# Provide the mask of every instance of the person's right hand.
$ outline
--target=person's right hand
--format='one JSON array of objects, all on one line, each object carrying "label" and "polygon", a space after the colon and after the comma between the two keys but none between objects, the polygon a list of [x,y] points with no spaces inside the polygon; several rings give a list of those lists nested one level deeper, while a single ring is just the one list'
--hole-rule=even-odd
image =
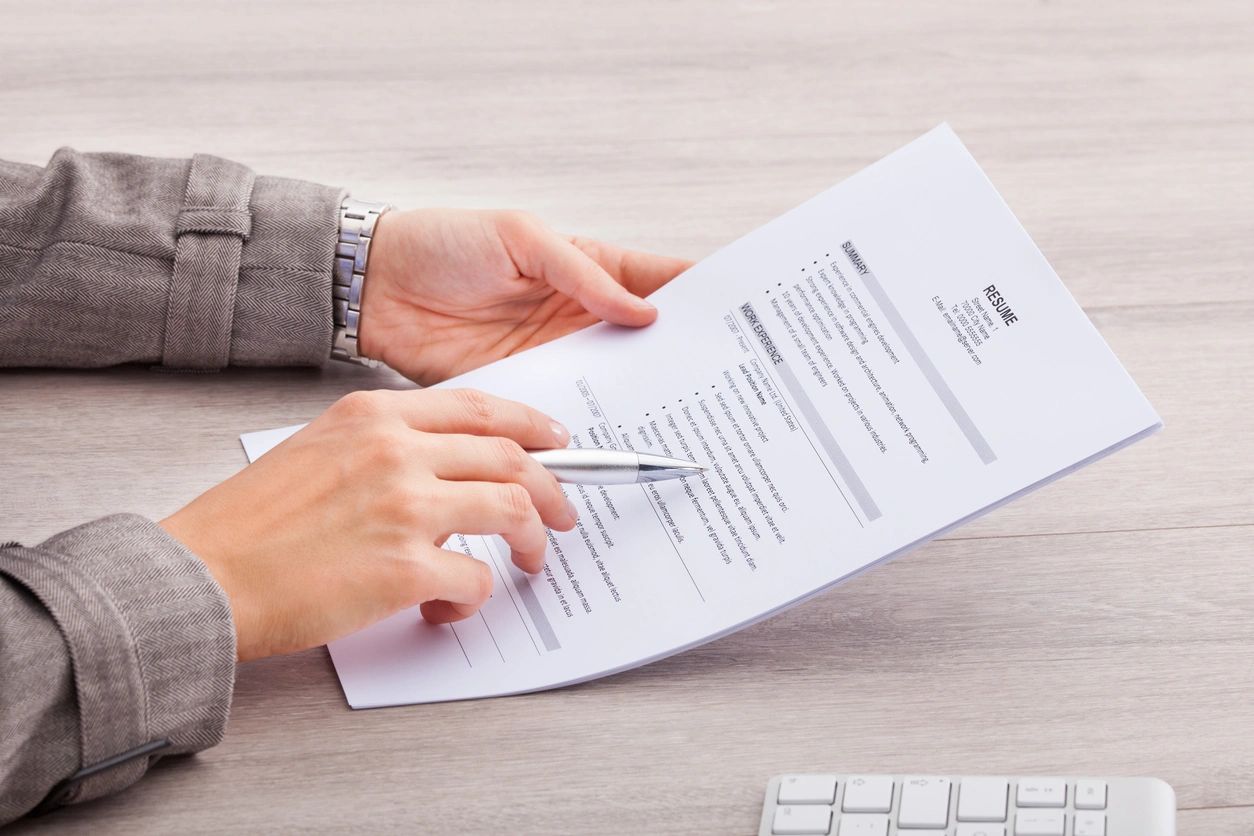
[{"label": "person's right hand", "polygon": [[560,424],[532,408],[471,390],[442,390],[357,392],[344,397],[314,421],[248,467],[160,523],[204,562],[228,596],[234,617],[240,661],[310,648],[354,632],[399,610],[421,604],[423,617],[432,622],[454,621],[474,614],[490,594],[494,578],[488,565],[463,554],[438,548],[452,534],[499,534],[510,544],[514,564],[531,573],[542,570],[547,541],[545,525],[562,531],[574,528],[576,513],[553,477],[523,451],[566,446],[570,435]]}]

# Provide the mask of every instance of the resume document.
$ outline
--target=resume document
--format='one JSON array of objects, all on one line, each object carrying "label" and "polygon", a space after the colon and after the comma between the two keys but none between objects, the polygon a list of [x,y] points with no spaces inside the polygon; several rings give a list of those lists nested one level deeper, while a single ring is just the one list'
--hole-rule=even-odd
[{"label": "resume document", "polygon": [[[701,477],[646,485],[563,487],[581,515],[575,531],[550,534],[547,566],[530,577],[512,566],[505,542],[493,537],[455,536],[445,545],[488,563],[496,576],[493,596],[476,616],[452,625],[428,625],[414,608],[329,645],[347,700],[355,708],[492,696],[552,688],[610,674],[676,653],[767,617],[1157,429],[1161,421],[955,134],[944,125],[714,254],[653,295],[660,319],[641,331],[600,325],[460,376],[441,386],[473,387],[530,404],[566,423],[574,446],[630,449],[689,459],[711,466]],[[244,446],[253,460],[298,428],[292,427],[245,435]]]}]

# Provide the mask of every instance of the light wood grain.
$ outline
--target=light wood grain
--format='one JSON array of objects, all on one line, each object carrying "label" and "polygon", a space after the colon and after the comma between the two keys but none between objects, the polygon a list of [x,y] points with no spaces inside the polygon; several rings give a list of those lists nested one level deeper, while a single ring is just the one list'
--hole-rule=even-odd
[{"label": "light wood grain", "polygon": [[[751,833],[769,775],[798,768],[1159,774],[1178,789],[1181,833],[1250,834],[1254,825],[1254,595],[1249,558],[1254,548],[1254,386],[1254,8],[1247,0],[1141,3],[818,2],[446,3],[0,3],[0,157],[42,163],[58,145],[170,155],[209,150],[268,172],[338,183],[406,205],[516,206],[537,211],[561,228],[698,258],[944,120],[953,124],[1166,420],[1166,432],[765,624],[644,669],[565,691],[503,700],[358,712],[347,710],[323,650],[241,667],[227,742],[197,757],[163,764],[130,792],[15,829],[77,832],[341,830],[544,833]],[[394,375],[331,366],[321,371],[232,371],[210,378],[165,377],[142,370],[6,373],[0,377],[0,536],[33,541],[85,519],[123,509],[160,517],[244,464],[237,433],[306,419],[352,388],[408,385]]]}]

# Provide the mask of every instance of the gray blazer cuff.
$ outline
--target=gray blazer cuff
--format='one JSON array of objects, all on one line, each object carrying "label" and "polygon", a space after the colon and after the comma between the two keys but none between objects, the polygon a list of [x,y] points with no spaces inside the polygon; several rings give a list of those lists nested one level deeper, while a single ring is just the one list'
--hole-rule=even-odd
[{"label": "gray blazer cuff", "polygon": [[[228,600],[203,563],[154,523],[136,515],[114,515],[68,530],[33,548],[0,548],[0,571],[26,587],[45,608],[61,634],[72,667],[76,704],[60,710],[77,712],[79,769],[158,739],[168,739],[171,745],[164,753],[194,752],[217,744],[225,731],[234,679],[235,635]],[[105,771],[79,784],[66,800],[72,803],[115,792],[138,779],[155,758],[142,758]],[[28,791],[37,790],[36,801],[67,774],[41,774],[41,762],[33,759],[19,778]],[[43,763],[65,763],[61,757]]]},{"label": "gray blazer cuff", "polygon": [[250,366],[275,365],[320,365],[329,360],[333,330],[331,278],[339,226],[339,209],[346,192],[342,189],[288,178],[261,176],[254,180],[251,201],[251,233],[242,246],[231,345],[230,364]]}]

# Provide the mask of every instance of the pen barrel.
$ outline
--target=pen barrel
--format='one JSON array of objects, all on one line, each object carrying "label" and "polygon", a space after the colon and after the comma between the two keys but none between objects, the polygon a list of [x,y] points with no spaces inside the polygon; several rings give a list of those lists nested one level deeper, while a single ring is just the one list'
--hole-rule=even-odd
[{"label": "pen barrel", "polygon": [[638,481],[639,469],[638,457],[634,452],[599,449],[587,450],[563,449],[530,452],[531,456],[542,465],[561,483],[603,485],[633,484]]}]

